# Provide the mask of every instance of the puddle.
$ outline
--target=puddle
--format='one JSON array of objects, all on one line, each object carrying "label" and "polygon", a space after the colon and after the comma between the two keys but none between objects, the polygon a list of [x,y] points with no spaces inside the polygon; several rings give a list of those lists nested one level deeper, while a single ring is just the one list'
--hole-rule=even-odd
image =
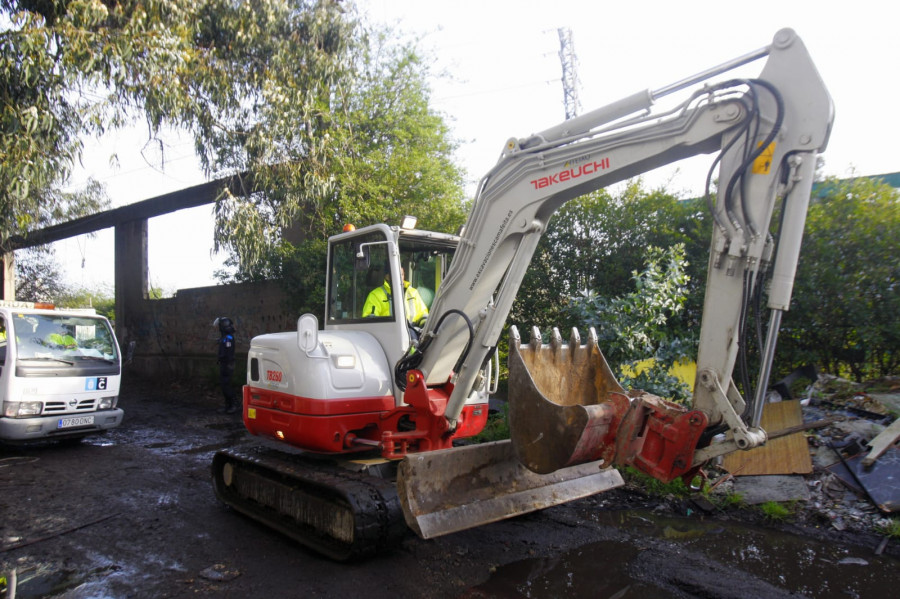
[{"label": "puddle", "polygon": [[156,443],[152,443],[144,445],[144,448],[151,449],[159,449],[172,447],[175,444],[171,442],[158,442]]},{"label": "puddle", "polygon": [[88,586],[92,586],[92,581],[105,578],[117,572],[119,568],[114,565],[104,566],[85,573],[81,573],[70,570],[57,570],[48,564],[40,564],[35,567],[23,569],[17,572],[16,595],[17,599],[24,599],[58,597],[107,597],[106,593],[96,594],[92,593],[84,594]]},{"label": "puddle", "polygon": [[[894,558],[873,555],[873,549],[832,545],[783,533],[726,523],[667,517],[646,513],[624,512],[602,512],[592,518],[605,525],[629,527],[642,534],[666,540],[687,551],[703,555],[726,569],[737,569],[787,592],[819,599],[846,599],[850,597],[873,599],[895,597],[900,562]],[[586,545],[553,558],[529,559],[499,567],[488,581],[471,590],[464,596],[468,599],[480,599],[484,597],[529,598],[593,597],[599,599],[651,598],[671,596],[651,582],[631,578],[628,573],[639,570],[634,567],[640,552],[640,540],[633,543],[603,542]],[[680,567],[673,562],[672,569]]]},{"label": "puddle", "polygon": [[514,598],[579,598],[590,597],[596,599],[667,599],[671,593],[648,583],[632,580],[627,573],[627,565],[638,556],[639,550],[635,545],[619,542],[607,542],[587,545],[554,558],[534,558],[511,563],[498,568],[488,581],[468,591],[461,599]]},{"label": "puddle", "polygon": [[210,453],[223,449],[235,446],[235,441],[230,440],[228,441],[205,445],[184,450],[179,453],[187,455]]},{"label": "puddle", "polygon": [[84,444],[93,446],[98,447],[108,447],[118,445],[114,440],[106,439],[102,437],[87,437],[81,442]]},{"label": "puddle", "polygon": [[243,432],[245,428],[242,422],[217,422],[213,423],[205,424],[205,428],[213,430],[226,431],[239,431]]},{"label": "puddle", "polygon": [[[156,574],[152,575],[143,574],[133,567],[122,564],[108,556],[88,552],[85,556],[95,566],[82,571],[70,568],[61,568],[49,563],[29,563],[17,569],[17,579],[15,595],[17,599],[103,599],[127,596],[159,596],[155,592],[141,593],[141,589],[148,589],[158,582]],[[182,574],[186,572],[185,568],[179,563],[151,554],[145,557],[145,564],[156,565],[155,572],[177,573]],[[121,589],[130,589],[124,594]]]}]

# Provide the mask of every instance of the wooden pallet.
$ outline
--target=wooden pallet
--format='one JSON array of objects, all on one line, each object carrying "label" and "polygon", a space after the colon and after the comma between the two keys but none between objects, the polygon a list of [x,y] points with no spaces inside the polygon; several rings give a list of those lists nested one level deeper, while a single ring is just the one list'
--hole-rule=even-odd
[{"label": "wooden pallet", "polygon": [[[812,464],[806,439],[801,430],[786,436],[769,440],[765,446],[746,451],[739,451],[726,455],[723,460],[723,468],[734,475],[807,474],[812,472]],[[768,403],[764,406],[761,423],[762,428],[768,432],[772,433],[803,424],[800,402],[795,400]]]}]

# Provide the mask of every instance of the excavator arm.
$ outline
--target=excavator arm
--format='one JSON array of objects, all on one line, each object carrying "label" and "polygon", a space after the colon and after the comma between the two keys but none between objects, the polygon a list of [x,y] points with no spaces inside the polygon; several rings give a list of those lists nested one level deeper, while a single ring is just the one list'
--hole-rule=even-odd
[{"label": "excavator arm", "polygon": [[[482,180],[450,271],[432,305],[431,315],[418,347],[397,364],[397,380],[416,383],[406,394],[411,398],[446,393],[447,430],[453,430],[468,394],[483,384],[481,373],[489,361],[533,253],[554,212],[571,199],[687,157],[718,152],[718,186],[716,199],[708,203],[715,219],[692,410],[688,410],[641,392],[625,392],[612,377],[595,342],[581,347],[576,335],[567,348],[555,332],[549,346],[532,336],[532,355],[547,354],[524,365],[524,386],[515,386],[512,361],[520,352],[517,332],[511,340],[510,421],[516,456],[532,472],[547,474],[593,460],[600,466],[636,463],[658,478],[669,479],[689,471],[710,457],[763,444],[767,436],[758,426],[782,311],[788,308],[818,152],[825,150],[833,121],[833,104],[801,40],[791,29],[779,30],[771,45],[658,90],[639,93],[526,138],[509,139],[496,166]],[[754,398],[744,399],[731,379],[741,345],[747,305],[770,272],[769,306],[772,315]],[[410,458],[402,468],[400,486],[408,524],[433,515],[425,497],[430,489],[447,495],[442,481],[434,481],[440,455]],[[713,79],[765,56],[768,60],[758,78]],[[651,111],[655,102],[678,91],[687,98],[661,113]],[[541,364],[566,360],[571,373],[540,375]],[[562,379],[585,378],[588,371],[597,377],[575,389]],[[779,233],[769,233],[777,202],[781,202]],[[698,450],[713,434],[722,432],[727,440]],[[459,529],[456,524],[434,527],[428,536]],[[558,493],[561,502],[582,495]]]},{"label": "excavator arm", "polygon": [[[643,92],[524,139],[509,139],[497,165],[483,178],[451,268],[433,304],[416,363],[430,387],[454,382],[445,415],[452,425],[470,391],[479,383],[479,372],[493,351],[533,254],[550,218],[566,201],[693,155],[720,152],[719,188],[714,210],[715,222],[698,365],[709,376],[695,397],[695,407],[706,411],[715,425],[728,410],[715,385],[728,391],[736,355],[745,277],[753,284],[769,267],[775,247],[768,227],[779,195],[785,207],[769,302],[773,310],[784,311],[788,306],[817,154],[825,149],[833,120],[832,102],[801,40],[790,29],[779,31],[772,45],[678,83],[657,90]],[[767,55],[769,59],[759,79],[733,79],[717,84],[706,83],[712,77]],[[659,116],[648,112],[655,100],[701,82],[706,84],[678,106]]]}]

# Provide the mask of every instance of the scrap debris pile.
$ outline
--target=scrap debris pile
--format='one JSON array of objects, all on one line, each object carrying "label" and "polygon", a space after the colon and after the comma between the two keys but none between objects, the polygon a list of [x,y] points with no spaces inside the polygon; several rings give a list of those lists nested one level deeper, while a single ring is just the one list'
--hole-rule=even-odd
[{"label": "scrap debris pile", "polygon": [[[786,429],[797,430],[795,434],[770,440],[765,447],[729,455],[710,471],[714,495],[740,495],[745,503],[784,502],[796,508],[792,516],[797,523],[821,527],[826,526],[838,531],[867,532],[888,537],[900,525],[900,378],[894,377],[859,385],[830,375],[815,375],[815,381],[795,397],[783,385],[780,393],[771,394],[764,413],[763,426],[770,434]],[[766,424],[766,415],[774,415],[775,419]]]}]

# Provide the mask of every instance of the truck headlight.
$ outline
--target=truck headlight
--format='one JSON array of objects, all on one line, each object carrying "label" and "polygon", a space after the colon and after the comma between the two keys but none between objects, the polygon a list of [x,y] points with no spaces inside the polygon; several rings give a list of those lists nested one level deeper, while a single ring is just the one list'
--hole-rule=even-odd
[{"label": "truck headlight", "polygon": [[117,395],[112,397],[104,397],[99,400],[98,409],[101,410],[105,410],[114,409],[117,405]]},{"label": "truck headlight", "polygon": [[11,418],[19,418],[40,415],[42,410],[42,402],[38,401],[28,401],[24,402],[8,401],[3,401],[3,416]]}]

